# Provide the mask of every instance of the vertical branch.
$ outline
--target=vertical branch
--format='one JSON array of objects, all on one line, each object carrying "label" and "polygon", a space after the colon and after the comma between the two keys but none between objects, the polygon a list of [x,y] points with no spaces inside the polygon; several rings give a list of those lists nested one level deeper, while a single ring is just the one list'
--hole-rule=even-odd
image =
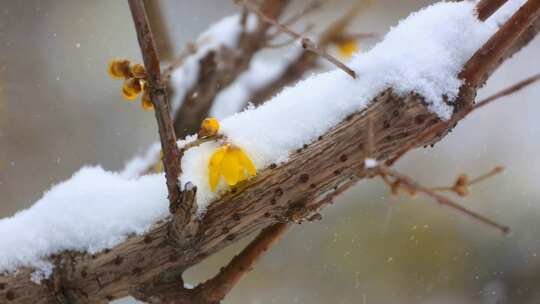
[{"label": "vertical branch", "polygon": [[154,105],[155,111],[163,154],[164,169],[167,182],[171,213],[175,212],[181,193],[178,184],[178,178],[181,172],[179,152],[176,143],[176,137],[169,112],[169,103],[165,85],[162,81],[160,67],[160,63],[154,38],[150,27],[144,5],[142,0],[128,0],[129,5],[134,23],[145,67],[148,77],[148,88],[150,97]]}]

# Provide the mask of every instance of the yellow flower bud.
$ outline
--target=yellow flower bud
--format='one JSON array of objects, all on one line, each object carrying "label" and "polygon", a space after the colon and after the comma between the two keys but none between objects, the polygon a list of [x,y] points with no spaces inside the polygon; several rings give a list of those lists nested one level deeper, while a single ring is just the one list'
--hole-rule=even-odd
[{"label": "yellow flower bud", "polygon": [[148,91],[145,91],[141,99],[141,105],[143,109],[149,111],[154,109],[154,106],[149,94]]},{"label": "yellow flower bud", "polygon": [[256,175],[256,169],[252,162],[244,151],[240,148],[229,144],[225,144],[217,149],[212,155],[208,164],[209,172],[209,183],[212,191],[216,191],[220,178],[223,176],[226,182],[229,186],[233,186],[242,181],[246,180],[251,177]]},{"label": "yellow flower bud", "polygon": [[338,52],[339,50],[339,55],[344,58],[347,59],[351,58],[353,54],[359,51],[359,45],[357,41],[355,40],[345,40],[337,44]]},{"label": "yellow flower bud", "polygon": [[218,133],[220,126],[219,121],[215,118],[208,118],[204,119],[199,130],[198,134],[199,138],[209,137],[210,136],[214,136]]},{"label": "yellow flower bud", "polygon": [[141,93],[142,89],[142,85],[140,80],[136,78],[132,77],[125,80],[122,89],[123,96],[128,100],[132,100],[136,99],[139,94]]},{"label": "yellow flower bud", "polygon": [[130,75],[130,61],[126,59],[114,59],[109,62],[108,67],[108,74],[113,78],[117,79],[121,79],[128,78]]},{"label": "yellow flower bud", "polygon": [[134,64],[130,66],[130,70],[133,76],[140,79],[144,79],[146,78],[146,74],[144,66],[141,64]]}]

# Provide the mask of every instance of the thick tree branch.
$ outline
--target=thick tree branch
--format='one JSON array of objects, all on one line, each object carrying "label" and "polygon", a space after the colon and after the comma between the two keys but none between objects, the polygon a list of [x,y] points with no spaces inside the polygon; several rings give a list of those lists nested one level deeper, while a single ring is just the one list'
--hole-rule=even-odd
[{"label": "thick tree branch", "polygon": [[167,182],[171,213],[174,213],[180,200],[181,193],[178,184],[178,178],[181,174],[180,159],[180,155],[176,143],[177,140],[169,112],[169,103],[166,88],[162,81],[160,67],[160,63],[155,43],[148,21],[144,5],[142,0],[129,0],[129,5],[132,15],[145,67],[148,77],[148,88],[152,102],[153,102],[156,116],[163,154],[164,169]]}]

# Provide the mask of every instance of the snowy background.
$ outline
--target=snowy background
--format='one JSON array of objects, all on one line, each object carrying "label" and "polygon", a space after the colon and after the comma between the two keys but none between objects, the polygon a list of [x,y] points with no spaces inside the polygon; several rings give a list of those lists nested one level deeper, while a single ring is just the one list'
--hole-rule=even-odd
[{"label": "snowy background", "polygon": [[[504,174],[474,188],[472,195],[465,200],[466,205],[511,226],[514,234],[502,238],[496,232],[460,216],[425,199],[392,199],[379,181],[363,182],[341,198],[340,202],[323,212],[323,221],[296,227],[270,252],[227,298],[226,303],[390,303],[398,301],[402,303],[537,303],[540,299],[540,189],[539,104],[540,86],[536,86],[474,114],[436,147],[414,152],[399,163],[400,170],[435,185],[450,183],[458,173],[480,174],[499,164],[508,168]],[[110,58],[119,56],[139,60],[139,52],[126,3],[122,1],[13,1],[1,0],[0,9],[0,217],[8,216],[31,205],[52,185],[69,177],[84,164],[102,164],[106,169],[117,170],[138,151],[142,151],[158,138],[153,115],[120,99],[118,82],[108,79],[105,69]],[[164,13],[177,51],[206,28],[208,24],[238,10],[228,1],[163,1]],[[430,1],[393,1],[380,1],[354,24],[353,30],[384,33],[397,21]],[[480,95],[484,96],[540,70],[540,39],[537,39],[495,74]],[[238,244],[188,272],[187,282],[197,282],[216,272],[243,244]],[[327,1],[323,11],[308,18],[319,29],[342,14],[352,5],[352,1]],[[301,8],[301,0],[288,11]]]}]

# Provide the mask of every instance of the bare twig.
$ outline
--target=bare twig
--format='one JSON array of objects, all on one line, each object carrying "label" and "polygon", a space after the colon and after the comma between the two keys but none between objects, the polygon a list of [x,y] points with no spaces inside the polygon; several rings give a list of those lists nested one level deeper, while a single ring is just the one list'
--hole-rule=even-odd
[{"label": "bare twig", "polygon": [[148,87],[151,99],[154,105],[163,154],[164,169],[166,177],[170,204],[170,209],[173,214],[180,200],[181,192],[177,182],[181,172],[179,152],[176,143],[176,137],[169,112],[169,104],[165,86],[162,81],[160,67],[160,63],[155,43],[142,0],[129,0],[129,5],[132,15],[144,63],[148,77]]},{"label": "bare twig", "polygon": [[[293,24],[305,16],[319,9],[322,5],[322,1],[318,0],[312,0],[306,7],[296,14],[290,17],[290,18],[283,22],[283,25],[288,26],[292,25]],[[276,33],[280,33],[279,31]]]},{"label": "bare twig", "polygon": [[453,186],[447,186],[431,187],[430,189],[437,192],[448,191],[453,192],[460,196],[467,196],[469,193],[469,187],[496,175],[502,172],[505,169],[501,166],[497,166],[489,172],[479,176],[473,179],[469,179],[468,175],[464,174],[459,175],[455,182]]},{"label": "bare twig", "polygon": [[278,241],[290,225],[286,223],[277,223],[262,230],[260,234],[239,254],[232,259],[228,265],[221,269],[219,273],[213,278],[200,285],[195,289],[196,297],[204,303],[217,303],[223,299],[242,277],[244,275],[251,270],[253,265],[274,243]]},{"label": "bare twig", "polygon": [[296,39],[300,40],[302,47],[307,50],[311,51],[335,65],[353,78],[357,77],[355,72],[343,63],[337,59],[333,56],[329,54],[322,48],[314,42],[308,38],[303,36],[297,32],[293,31],[286,26],[280,23],[275,19],[268,16],[262,12],[259,8],[254,5],[249,1],[242,0],[236,0],[236,2],[245,7],[252,12],[258,15],[260,18],[273,25],[281,31],[291,36]]},{"label": "bare twig", "polygon": [[[265,47],[268,48],[280,48],[291,44],[295,42],[296,40],[296,38],[291,38],[282,42],[276,43],[275,43],[271,41],[268,41]],[[300,34],[302,35],[306,35],[307,34],[313,30],[314,26],[313,24],[308,24],[305,28]]]},{"label": "bare twig", "polygon": [[[285,26],[290,26],[305,16],[320,8],[322,6],[322,2],[317,0],[314,0],[309,3],[306,7],[299,12],[289,18],[281,23]],[[282,33],[283,32],[278,29],[276,29],[273,33],[269,33],[267,36],[267,40],[270,41],[274,39]],[[247,10],[247,8],[243,6],[243,10]]]},{"label": "bare twig", "polygon": [[[251,97],[246,99],[256,105],[261,104],[266,101],[284,87],[300,79],[305,72],[316,67],[318,55],[305,49],[296,59],[289,63],[280,76],[273,81],[252,93]],[[320,46],[324,48],[332,44],[341,42],[345,34],[345,29],[362,11],[363,5],[357,5],[350,9],[347,13],[331,24],[323,33],[319,35],[318,40]],[[369,39],[377,34],[370,35],[368,33]]]},{"label": "bare twig", "polygon": [[385,166],[381,165],[377,168],[381,175],[386,175],[394,177],[398,183],[404,185],[409,188],[416,191],[423,193],[428,196],[434,199],[439,203],[454,209],[480,222],[497,229],[505,234],[510,231],[509,227],[500,224],[486,217],[468,209],[426,187],[423,186],[416,181],[409,177]]}]

